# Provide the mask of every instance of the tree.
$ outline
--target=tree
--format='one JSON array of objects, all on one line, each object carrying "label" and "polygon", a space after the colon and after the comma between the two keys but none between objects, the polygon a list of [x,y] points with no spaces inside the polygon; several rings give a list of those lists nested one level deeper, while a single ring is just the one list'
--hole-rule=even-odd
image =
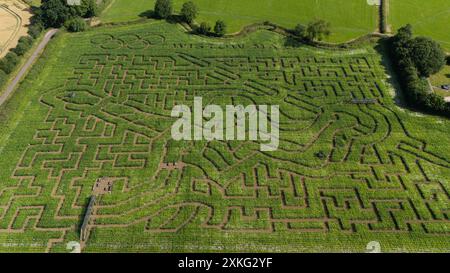
[{"label": "tree", "polygon": [[58,28],[62,26],[66,20],[71,17],[71,10],[67,4],[65,0],[43,0],[40,8],[41,12],[41,18],[44,23],[46,27],[54,27]]},{"label": "tree", "polygon": [[309,23],[306,29],[306,37],[311,41],[319,40],[320,41],[331,34],[330,27],[330,23],[323,20],[316,20],[314,21]]},{"label": "tree", "polygon": [[87,27],[87,25],[84,19],[80,17],[77,17],[70,19],[65,22],[65,27],[68,31],[73,32],[79,32],[84,31]]},{"label": "tree", "polygon": [[88,18],[94,17],[98,15],[98,10],[97,1],[95,0],[82,0],[81,8],[82,8],[81,14],[78,14],[83,17]]},{"label": "tree", "polygon": [[11,51],[12,52],[7,53],[5,57],[4,58],[0,60],[0,70],[3,70],[6,74],[10,74],[14,69],[19,61],[17,54]]},{"label": "tree", "polygon": [[18,55],[18,56],[22,56],[23,55],[31,48],[33,40],[32,39],[30,36],[24,36],[20,38],[17,45],[12,51]]},{"label": "tree", "polygon": [[440,44],[427,37],[418,37],[411,40],[409,44],[409,52],[411,60],[417,69],[421,77],[429,77],[434,74],[440,71],[444,66],[446,62],[446,56]]},{"label": "tree", "polygon": [[7,74],[2,70],[0,70],[0,87],[4,85],[7,80]]},{"label": "tree", "polygon": [[194,21],[198,14],[198,10],[196,5],[191,1],[184,3],[181,10],[181,15],[184,21],[190,24]]},{"label": "tree", "polygon": [[196,30],[197,32],[198,33],[204,35],[208,35],[210,33],[211,27],[208,23],[204,22],[202,22],[199,27],[198,26]]},{"label": "tree", "polygon": [[216,35],[221,37],[225,35],[227,26],[226,27],[226,23],[222,20],[218,20],[215,24],[214,31]]},{"label": "tree", "polygon": [[155,4],[155,9],[154,7],[155,14],[158,18],[165,19],[166,19],[171,16],[173,11],[172,2],[171,0],[157,0]]},{"label": "tree", "polygon": [[300,37],[305,37],[306,33],[306,28],[305,26],[301,24],[297,24],[293,31],[294,35]]},{"label": "tree", "polygon": [[33,38],[36,39],[40,34],[43,30],[44,27],[39,23],[37,22],[30,26],[28,30],[28,34]]}]

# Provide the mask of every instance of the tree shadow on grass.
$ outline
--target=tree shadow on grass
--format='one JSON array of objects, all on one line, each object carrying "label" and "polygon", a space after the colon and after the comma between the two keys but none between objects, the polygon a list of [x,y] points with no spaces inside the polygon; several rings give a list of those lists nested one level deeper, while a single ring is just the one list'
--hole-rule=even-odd
[{"label": "tree shadow on grass", "polygon": [[381,58],[381,63],[385,70],[385,74],[389,76],[388,81],[389,85],[395,90],[394,99],[395,102],[398,106],[412,110],[407,104],[403,94],[403,91],[399,82],[397,72],[395,66],[390,57],[389,50],[389,41],[386,39],[380,39],[376,46],[375,45],[375,50],[380,54]]},{"label": "tree shadow on grass", "polygon": [[[158,17],[154,10],[148,10],[139,14],[139,17],[144,18],[161,20],[165,20],[162,18]],[[182,16],[178,15],[172,15],[165,19],[168,23],[173,24],[182,23],[183,21],[183,20]]]},{"label": "tree shadow on grass", "polygon": [[304,47],[308,45],[306,41],[293,36],[286,36],[284,39],[284,46],[287,47],[297,48]]},{"label": "tree shadow on grass", "polygon": [[180,15],[173,15],[169,16],[166,20],[168,23],[173,24],[183,23],[184,21],[183,22],[183,17]]},{"label": "tree shadow on grass", "polygon": [[139,17],[144,18],[155,18],[156,16],[154,11],[152,10],[148,10],[146,11],[145,11],[139,14]]}]

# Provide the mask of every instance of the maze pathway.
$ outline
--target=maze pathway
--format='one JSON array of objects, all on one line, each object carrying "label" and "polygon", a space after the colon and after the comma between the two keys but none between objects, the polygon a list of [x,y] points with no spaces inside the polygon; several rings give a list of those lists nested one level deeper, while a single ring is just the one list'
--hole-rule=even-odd
[{"label": "maze pathway", "polygon": [[[13,245],[18,238],[37,238],[46,251],[64,251],[64,243],[76,239],[94,185],[98,179],[106,177],[113,182],[111,193],[98,197],[89,222],[90,237],[86,243],[87,249],[104,251],[116,243],[117,250],[168,250],[158,246],[156,238],[163,238],[174,250],[191,247],[183,239],[195,241],[195,234],[205,234],[197,239],[209,249],[240,233],[245,244],[256,244],[259,238],[268,238],[273,246],[270,250],[283,251],[285,233],[301,241],[302,236],[326,236],[343,233],[350,238],[369,238],[373,234],[413,237],[431,236],[449,246],[450,221],[449,182],[450,158],[427,151],[430,140],[416,138],[406,129],[388,93],[384,71],[376,52],[370,48],[336,53],[308,48],[285,48],[274,41],[261,39],[265,31],[240,42],[218,43],[189,38],[177,30],[148,26],[135,30],[107,31],[68,38],[71,42],[65,49],[65,62],[54,68],[55,86],[45,88],[35,102],[46,114],[37,123],[34,136],[28,140],[8,179],[0,185],[0,234],[18,234],[9,239]],[[171,139],[170,129],[175,119],[170,117],[171,109],[178,104],[192,105],[194,96],[202,96],[205,104],[271,104],[280,106],[280,148],[274,152],[260,152],[258,143],[250,141],[177,142]]]}]

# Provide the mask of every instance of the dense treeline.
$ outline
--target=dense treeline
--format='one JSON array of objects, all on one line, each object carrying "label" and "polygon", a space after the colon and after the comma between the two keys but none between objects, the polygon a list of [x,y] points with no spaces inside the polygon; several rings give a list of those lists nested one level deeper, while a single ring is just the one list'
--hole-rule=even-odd
[{"label": "dense treeline", "polygon": [[80,5],[68,5],[67,0],[42,0],[42,4],[36,13],[39,19],[46,28],[53,27],[58,28],[64,26],[66,22],[75,18],[88,18],[93,17],[97,15],[98,11],[96,0],[81,0]]},{"label": "dense treeline", "polygon": [[445,64],[446,60],[445,54],[441,47],[437,42],[425,37],[413,37],[412,27],[408,25],[398,30],[400,31],[390,40],[391,48],[391,53],[397,67],[400,83],[404,92],[405,100],[412,106],[431,113],[443,115],[450,117],[450,105],[446,103],[442,97],[435,94],[427,81],[428,77],[440,71]]},{"label": "dense treeline", "polygon": [[199,10],[197,6],[194,2],[190,1],[184,3],[179,16],[173,15],[173,7],[172,0],[157,0],[155,4],[154,11],[154,17],[158,19],[163,19],[179,21],[187,24],[193,29],[194,33],[207,36],[212,36],[221,37],[225,35],[227,27],[226,23],[222,20],[217,20],[213,28],[206,22],[202,22],[196,25],[195,20],[198,16]]}]

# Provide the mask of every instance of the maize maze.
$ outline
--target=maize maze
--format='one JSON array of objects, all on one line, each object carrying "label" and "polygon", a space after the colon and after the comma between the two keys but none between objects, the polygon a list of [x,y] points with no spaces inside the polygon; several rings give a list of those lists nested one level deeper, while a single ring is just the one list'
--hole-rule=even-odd
[{"label": "maize maze", "polygon": [[[284,47],[273,40],[260,39],[264,32],[236,42],[217,42],[193,38],[165,25],[148,25],[131,31],[108,29],[68,38],[62,61],[54,69],[54,85],[44,88],[31,104],[39,104],[45,115],[25,118],[24,124],[33,121],[36,125],[32,139],[26,139],[8,179],[0,184],[0,233],[14,234],[0,248],[6,250],[21,238],[23,242],[36,242],[38,249],[63,252],[65,243],[76,238],[94,185],[98,179],[106,178],[113,184],[111,193],[98,196],[88,224],[89,235],[85,246],[87,250],[103,250],[126,233],[130,241],[142,241],[141,250],[159,250],[151,238],[206,233],[219,242],[227,240],[225,234],[249,234],[255,238],[289,233],[300,238],[306,234],[344,234],[348,235],[389,234],[396,236],[433,236],[447,247],[450,230],[449,174],[450,158],[431,152],[427,148],[433,140],[417,138],[408,131],[394,106],[379,55],[371,48],[337,52],[307,48]],[[280,105],[280,148],[274,152],[260,152],[258,143],[253,141],[173,141],[169,130],[175,119],[170,116],[172,108],[179,104],[191,105],[195,96],[203,97],[204,104],[232,105],[267,104]],[[272,249],[283,251],[284,242],[280,240]],[[243,239],[241,251],[246,251],[245,243],[253,243],[252,239]]]}]

